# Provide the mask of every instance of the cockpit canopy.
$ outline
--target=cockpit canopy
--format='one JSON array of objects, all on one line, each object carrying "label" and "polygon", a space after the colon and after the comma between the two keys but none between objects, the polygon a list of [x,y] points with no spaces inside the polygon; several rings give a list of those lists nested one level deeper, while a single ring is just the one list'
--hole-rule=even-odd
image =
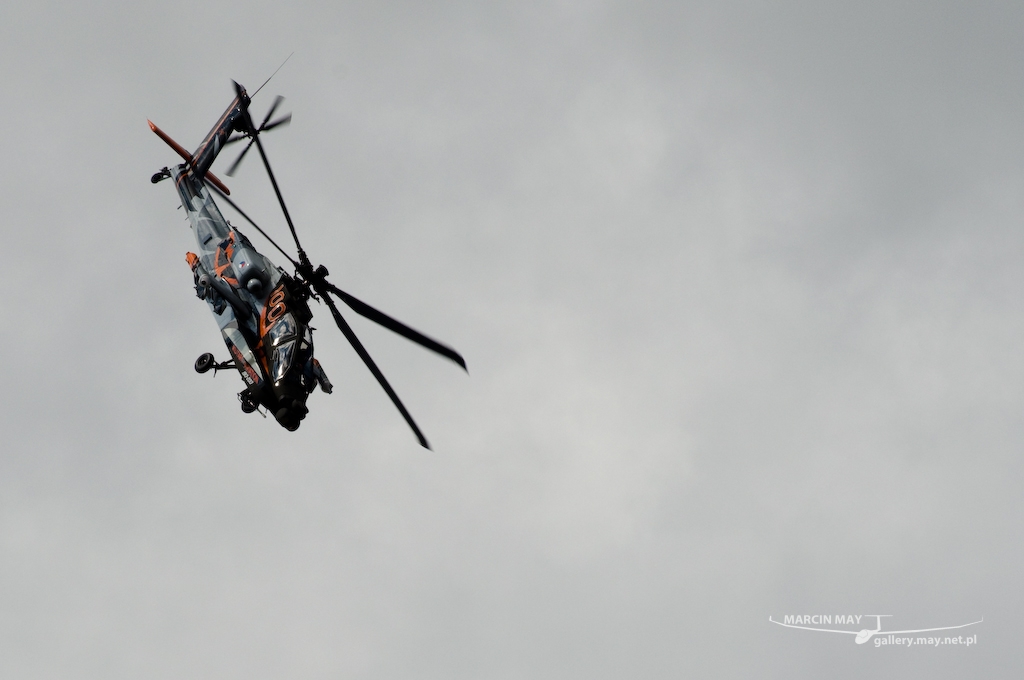
[{"label": "cockpit canopy", "polygon": [[264,341],[266,347],[270,352],[271,381],[276,385],[285,380],[294,367],[297,374],[307,372],[305,364],[312,359],[312,335],[308,326],[297,323],[291,313],[286,313],[280,317],[267,333]]}]

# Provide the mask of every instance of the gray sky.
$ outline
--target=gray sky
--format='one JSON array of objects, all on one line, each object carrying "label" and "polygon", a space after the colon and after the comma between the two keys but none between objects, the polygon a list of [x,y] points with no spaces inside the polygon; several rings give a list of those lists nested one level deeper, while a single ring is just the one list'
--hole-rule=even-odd
[{"label": "gray sky", "polygon": [[[0,249],[7,290],[0,370],[0,661],[4,676],[22,678],[358,678],[1003,677],[1020,668],[1024,407],[1023,44],[1024,10],[1019,3],[749,3],[114,3],[26,3],[0,10],[3,96]],[[195,375],[190,365],[204,351],[226,354],[212,317],[193,293],[184,253],[195,246],[171,188],[147,180],[175,156],[146,128],[147,117],[193,149],[232,98],[231,77],[254,90],[292,50],[296,54],[252,104],[258,117],[279,93],[295,120],[265,141],[305,246],[339,286],[462,351],[471,375],[356,317],[353,325],[437,450],[425,453],[321,308],[316,351],[337,390],[310,397],[311,414],[296,434],[237,408],[238,377]],[[841,636],[780,629],[768,615],[892,613],[887,629],[956,625],[983,618],[975,648],[874,648]],[[235,198],[284,242],[287,234],[255,157],[229,183]]]}]

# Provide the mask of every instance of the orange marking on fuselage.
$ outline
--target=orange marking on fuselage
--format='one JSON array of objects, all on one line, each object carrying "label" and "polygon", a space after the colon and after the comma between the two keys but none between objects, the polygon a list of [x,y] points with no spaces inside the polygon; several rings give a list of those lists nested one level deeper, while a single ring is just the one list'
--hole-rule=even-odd
[{"label": "orange marking on fuselage", "polygon": [[262,366],[267,375],[270,375],[270,367],[261,341],[259,345],[254,349],[254,353],[256,357]]},{"label": "orange marking on fuselage", "polygon": [[261,312],[260,323],[260,336],[263,338],[266,334],[287,311],[284,301],[286,296],[283,282],[271,293],[266,305]]},{"label": "orange marking on fuselage", "polygon": [[234,242],[234,232],[228,234],[228,242],[225,248],[218,247],[215,254],[214,263],[215,274],[228,281],[231,281],[237,284],[237,280],[232,277],[225,276],[224,272],[228,270],[231,266],[231,258],[233,254]]}]

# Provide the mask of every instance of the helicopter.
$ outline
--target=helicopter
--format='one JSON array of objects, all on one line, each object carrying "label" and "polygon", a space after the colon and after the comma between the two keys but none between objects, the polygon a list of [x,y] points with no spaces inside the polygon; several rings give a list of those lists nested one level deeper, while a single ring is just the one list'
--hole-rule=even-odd
[{"label": "helicopter", "polygon": [[[251,98],[243,86],[234,81],[235,97],[196,150],[191,154],[150,120],[149,128],[183,159],[183,164],[163,168],[150,178],[154,184],[171,178],[194,233],[198,253],[186,253],[198,298],[205,301],[216,320],[231,359],[218,363],[212,353],[203,353],[193,366],[198,373],[236,368],[246,386],[237,396],[243,412],[271,412],[278,423],[289,431],[296,431],[308,413],[307,399],[317,386],[328,395],[334,388],[313,352],[311,299],[327,306],[338,328],[390,398],[423,447],[431,449],[423,433],[340,312],[332,295],[358,314],[458,364],[468,372],[465,361],[458,352],[383,313],[328,282],[329,271],[322,265],[314,266],[302,247],[259,135],[291,122],[291,113],[271,121],[284,97],[277,96],[260,125],[255,125],[249,111]],[[243,140],[249,140],[226,174],[232,176],[251,147],[256,146],[295,245],[296,257],[285,251],[231,199],[228,187],[209,170],[224,147]],[[227,203],[291,263],[291,274],[257,251],[249,239],[222,215],[213,194]]]}]

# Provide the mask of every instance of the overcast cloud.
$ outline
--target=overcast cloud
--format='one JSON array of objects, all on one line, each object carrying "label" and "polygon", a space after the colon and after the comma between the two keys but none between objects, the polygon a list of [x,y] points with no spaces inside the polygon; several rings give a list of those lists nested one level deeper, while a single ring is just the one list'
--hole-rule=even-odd
[{"label": "overcast cloud", "polygon": [[[709,3],[23,3],[0,10],[2,264],[6,289],[0,370],[0,675],[13,678],[574,678],[1007,677],[1020,667],[1024,416],[1024,165],[1024,7],[1018,3],[750,2]],[[462,351],[471,375],[358,318],[352,324],[436,448],[425,452],[320,307],[316,351],[336,390],[309,398],[310,414],[296,434],[237,407],[238,377],[194,374],[191,363],[202,351],[226,355],[213,318],[193,293],[184,254],[195,245],[171,187],[148,178],[176,158],[146,127],[147,117],[192,149],[232,98],[231,77],[253,90],[294,50],[294,56],[252,103],[256,117],[281,93],[295,120],[264,141],[305,246],[339,286]],[[958,625],[982,618],[975,647],[891,648],[771,625],[769,615],[889,613],[888,630]],[[236,199],[283,243],[288,236],[258,162],[250,157],[229,184]]]}]

